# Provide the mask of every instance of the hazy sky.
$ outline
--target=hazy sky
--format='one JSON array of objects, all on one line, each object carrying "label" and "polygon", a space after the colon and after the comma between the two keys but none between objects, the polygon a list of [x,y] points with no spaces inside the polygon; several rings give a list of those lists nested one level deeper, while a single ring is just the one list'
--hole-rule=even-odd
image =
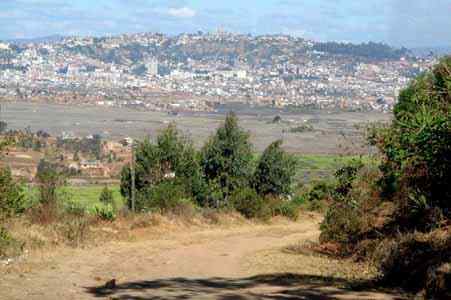
[{"label": "hazy sky", "polygon": [[356,42],[367,41],[382,41],[399,46],[403,45],[409,47],[451,45],[451,0],[165,0],[0,0],[0,39],[30,38],[56,34],[71,35],[99,35],[149,31],[176,34],[181,32],[212,31],[220,27],[232,32],[259,34],[270,33],[284,33],[317,40],[332,40]]}]

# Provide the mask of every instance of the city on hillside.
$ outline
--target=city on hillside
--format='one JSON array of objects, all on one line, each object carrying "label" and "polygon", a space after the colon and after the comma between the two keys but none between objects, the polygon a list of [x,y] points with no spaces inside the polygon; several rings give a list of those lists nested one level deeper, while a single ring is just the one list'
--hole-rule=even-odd
[{"label": "city on hillside", "polygon": [[182,34],[175,36],[154,33],[128,34],[109,37],[63,37],[46,41],[0,43],[0,101],[14,101],[45,102],[75,105],[87,104],[100,106],[137,108],[143,110],[177,112],[182,111],[214,111],[218,105],[233,101],[245,103],[254,106],[267,106],[297,110],[306,108],[315,109],[337,109],[349,111],[390,111],[400,90],[414,77],[430,68],[438,61],[434,55],[416,56],[406,48],[396,49],[384,44],[371,42],[360,44],[329,42],[316,42],[286,35],[266,35],[256,36],[219,31],[211,33]]}]

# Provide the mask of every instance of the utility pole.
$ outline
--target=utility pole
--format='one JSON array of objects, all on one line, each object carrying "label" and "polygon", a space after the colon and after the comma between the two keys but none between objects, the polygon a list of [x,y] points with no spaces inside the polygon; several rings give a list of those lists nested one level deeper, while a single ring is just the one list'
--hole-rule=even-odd
[{"label": "utility pole", "polygon": [[132,150],[131,148],[132,154],[131,171],[131,208],[133,213],[137,212],[136,211],[135,207],[136,195],[135,176],[135,144],[133,140],[132,146]]}]

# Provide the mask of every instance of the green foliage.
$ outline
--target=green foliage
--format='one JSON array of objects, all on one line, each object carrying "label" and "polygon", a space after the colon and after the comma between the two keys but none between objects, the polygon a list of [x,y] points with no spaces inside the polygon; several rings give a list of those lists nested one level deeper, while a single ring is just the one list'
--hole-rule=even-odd
[{"label": "green foliage", "polygon": [[57,138],[57,147],[64,150],[74,152],[74,160],[78,159],[81,152],[84,156],[88,156],[100,160],[104,157],[103,149],[103,145],[102,136],[96,134],[91,137],[86,137],[81,139],[77,138],[73,139],[67,139]]},{"label": "green foliage", "polygon": [[335,176],[337,180],[337,184],[335,190],[336,194],[344,197],[348,195],[352,188],[353,183],[358,173],[364,166],[363,162],[361,160],[353,159],[344,166],[336,171]]},{"label": "green foliage", "polygon": [[335,185],[331,182],[327,180],[320,180],[315,182],[314,182],[311,187],[306,194],[306,200],[310,202],[316,202],[329,199],[331,198],[335,189]]},{"label": "green foliage", "polygon": [[113,192],[106,186],[105,186],[101,193],[99,198],[99,202],[100,202],[106,205],[112,205],[116,204],[114,202]]},{"label": "green foliage", "polygon": [[253,179],[253,185],[259,194],[263,196],[269,195],[278,196],[286,196],[291,193],[294,177],[296,173],[296,159],[291,155],[286,153],[281,147],[282,141],[280,140],[271,144],[263,153],[258,163]]},{"label": "green foliage", "polygon": [[65,176],[57,164],[48,161],[43,159],[40,162],[37,169],[36,179],[38,183],[39,190],[40,196],[39,200],[42,205],[57,206],[58,199],[57,188],[65,184]]},{"label": "green foliage", "polygon": [[201,154],[201,165],[208,183],[213,182],[220,185],[223,195],[223,199],[226,201],[228,197],[236,190],[249,185],[249,180],[252,174],[252,147],[249,138],[249,134],[239,127],[237,116],[233,113],[229,113],[226,118],[225,122],[222,126],[218,128],[215,135],[211,137],[207,143],[203,148]]},{"label": "green foliage", "polygon": [[[135,165],[135,183],[138,201],[145,201],[152,196],[147,194],[154,187],[165,181],[169,180],[176,179],[178,183],[184,186],[188,196],[196,198],[196,200],[201,201],[204,195],[204,183],[201,174],[196,152],[191,141],[182,135],[172,123],[158,135],[156,143],[151,143],[148,139],[136,146]],[[121,193],[127,200],[131,208],[131,170],[129,165],[123,168],[121,175]],[[137,207],[142,207],[148,204],[138,204]]]},{"label": "green foliage", "polygon": [[231,194],[230,199],[230,203],[233,207],[237,211],[247,218],[258,218],[265,217],[265,204],[263,198],[257,194],[257,193],[254,189],[247,187],[241,188],[236,190]]},{"label": "green foliage", "polygon": [[344,55],[350,55],[354,57],[359,56],[365,58],[377,60],[398,59],[408,54],[408,50],[405,48],[398,49],[390,47],[391,46],[381,43],[376,43],[372,42],[359,44],[354,44],[334,42],[326,42],[322,43],[316,43],[313,47],[314,50],[333,54]]},{"label": "green foliage", "polygon": [[70,200],[64,202],[64,212],[70,215],[82,217],[83,216],[86,214],[86,208],[79,202],[78,202]]},{"label": "green foliage", "polygon": [[323,242],[336,242],[345,245],[352,245],[358,240],[362,225],[362,219],[358,209],[346,203],[337,203],[332,204],[327,211],[324,219],[320,227],[321,231],[320,240]]},{"label": "green foliage", "polygon": [[387,197],[394,199],[402,199],[406,206],[410,206],[410,201],[405,197],[414,194],[414,199],[425,197],[430,207],[439,207],[446,215],[451,216],[451,152],[451,116],[450,112],[451,104],[451,57],[446,57],[432,71],[421,76],[411,83],[408,88],[401,92],[398,103],[395,107],[394,112],[395,118],[390,126],[373,130],[371,142],[379,148],[384,158],[381,168],[384,174],[381,183]]},{"label": "green foliage", "polygon": [[300,210],[300,205],[297,203],[293,201],[282,201],[281,203],[274,208],[274,214],[277,215],[283,216],[292,220],[296,220],[299,218]]},{"label": "green foliage", "polygon": [[152,186],[147,189],[145,193],[140,194],[137,203],[137,207],[138,211],[149,211],[156,210],[162,212],[170,212],[175,209],[176,209],[179,204],[189,197],[184,185],[179,183],[175,180],[166,180],[156,185]]},{"label": "green foliage", "polygon": [[22,213],[25,209],[25,199],[23,191],[22,186],[15,182],[12,176],[10,168],[0,168],[0,216],[2,215],[7,217],[16,214]]},{"label": "green foliage", "polygon": [[[415,290],[425,287],[428,276],[440,266],[446,265],[451,255],[451,240],[447,226],[451,217],[451,70],[451,57],[446,57],[433,70],[420,76],[400,93],[399,100],[394,110],[394,119],[391,124],[370,129],[369,143],[378,147],[382,158],[378,172],[369,177],[364,174],[372,169],[362,165],[360,161],[355,161],[336,172],[337,185],[331,198],[333,202],[327,213],[321,226],[321,242],[337,242],[346,255],[361,251],[360,245],[371,245],[375,250],[372,255],[384,279],[389,283]],[[443,286],[442,282],[433,281],[433,285]]]},{"label": "green foliage", "polygon": [[111,222],[115,221],[117,216],[114,208],[112,205],[106,205],[102,206],[96,206],[95,209],[95,216],[101,220]]}]

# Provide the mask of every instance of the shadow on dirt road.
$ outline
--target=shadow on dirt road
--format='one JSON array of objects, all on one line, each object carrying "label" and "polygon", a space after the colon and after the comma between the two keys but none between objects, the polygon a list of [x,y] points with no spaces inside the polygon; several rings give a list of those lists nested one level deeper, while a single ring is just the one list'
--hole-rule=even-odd
[{"label": "shadow on dirt road", "polygon": [[[242,300],[259,299],[275,299],[279,300],[292,299],[370,299],[405,299],[395,295],[390,296],[387,292],[372,288],[370,282],[351,282],[341,279],[330,277],[291,274],[269,274],[237,279],[229,278],[216,278],[198,279],[178,278],[120,283],[113,287],[88,287],[85,291],[93,297],[123,300],[167,299],[171,300],[194,299]],[[366,290],[360,293],[359,290]]]}]

